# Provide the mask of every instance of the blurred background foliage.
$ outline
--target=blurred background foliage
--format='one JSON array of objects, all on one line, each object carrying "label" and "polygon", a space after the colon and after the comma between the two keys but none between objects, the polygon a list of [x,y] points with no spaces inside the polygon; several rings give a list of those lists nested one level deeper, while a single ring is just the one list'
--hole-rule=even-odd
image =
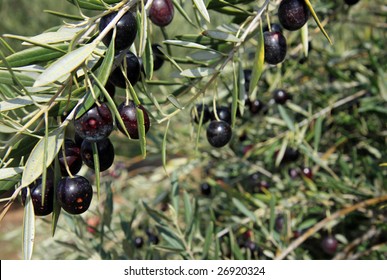
[{"label": "blurred background foliage", "polygon": [[[246,110],[245,114],[237,119],[232,142],[229,147],[219,150],[211,149],[205,138],[205,129],[201,130],[197,151],[195,146],[197,127],[191,122],[190,107],[172,119],[167,142],[168,162],[166,166],[169,178],[162,167],[160,154],[165,125],[154,125],[148,135],[148,158],[143,162],[138,155],[138,145],[128,143],[126,138],[118,134],[112,136],[118,159],[114,166],[102,176],[103,195],[99,201],[94,200],[90,211],[82,217],[73,217],[63,213],[55,237],[50,238],[50,219],[37,219],[37,239],[34,258],[51,259],[114,259],[118,258],[153,259],[197,258],[228,259],[272,259],[291,244],[298,236],[332,214],[364,200],[385,195],[387,190],[386,168],[380,165],[387,161],[386,142],[387,133],[386,50],[386,6],[383,0],[373,1],[362,1],[350,8],[341,1],[311,1],[335,45],[330,46],[312,19],[309,20],[310,50],[308,59],[303,56],[300,33],[285,31],[289,46],[287,60],[279,67],[266,67],[255,96],[268,105],[266,113],[255,115]],[[289,258],[300,259],[353,258],[364,259],[386,259],[387,246],[386,203],[360,208],[346,216],[330,221],[289,254]],[[66,1],[50,1],[0,0],[0,34],[35,35],[61,23],[61,19],[41,12],[45,9],[77,14],[77,9]],[[198,32],[185,22],[177,11],[173,23],[167,30],[169,36]],[[297,149],[301,155],[293,162],[275,164],[276,154],[284,145]],[[272,90],[284,87],[292,96],[292,101],[281,107],[272,102]],[[336,255],[328,254],[321,249],[321,240],[328,235],[335,236],[339,243]],[[243,68],[250,69],[257,42],[253,40],[241,52]],[[21,229],[17,229],[0,235],[2,244],[15,248],[15,237]],[[313,179],[302,176],[290,177],[289,169],[300,171],[305,166],[313,170]],[[231,17],[210,11],[213,26]],[[224,89],[219,95],[218,103],[227,106],[231,98]],[[161,79],[169,79],[171,66],[156,74]],[[199,188],[205,182],[211,187],[211,194],[203,194]],[[143,237],[146,244],[139,250],[135,245],[136,237]],[[223,75],[221,85],[232,85],[232,77]],[[215,88],[204,99],[210,107]],[[93,179],[93,173],[83,168],[82,173]],[[16,50],[21,47],[18,41],[9,41]],[[175,53],[183,57],[185,49],[177,48]],[[171,90],[167,87],[159,87],[163,94]],[[154,31],[155,41],[163,37]],[[272,22],[278,21],[272,12]],[[348,98],[341,106],[333,107]]]}]

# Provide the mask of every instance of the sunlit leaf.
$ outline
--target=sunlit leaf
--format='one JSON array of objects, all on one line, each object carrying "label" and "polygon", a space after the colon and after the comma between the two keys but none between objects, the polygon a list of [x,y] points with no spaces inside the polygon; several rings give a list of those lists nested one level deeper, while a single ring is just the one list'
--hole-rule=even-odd
[{"label": "sunlit leaf", "polygon": [[47,68],[37,79],[34,84],[34,87],[39,87],[44,86],[59,80],[78,68],[82,64],[86,61],[97,46],[94,42],[83,46],[65,55],[56,61]]}]

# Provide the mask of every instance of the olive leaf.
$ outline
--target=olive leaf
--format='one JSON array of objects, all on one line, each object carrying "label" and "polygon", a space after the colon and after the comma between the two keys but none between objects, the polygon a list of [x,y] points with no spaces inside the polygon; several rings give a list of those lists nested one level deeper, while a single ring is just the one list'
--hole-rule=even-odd
[{"label": "olive leaf", "polygon": [[35,87],[39,87],[48,85],[62,79],[76,69],[85,62],[96,48],[98,44],[94,43],[90,43],[83,46],[68,53],[56,61],[47,68],[36,80],[33,86]]}]

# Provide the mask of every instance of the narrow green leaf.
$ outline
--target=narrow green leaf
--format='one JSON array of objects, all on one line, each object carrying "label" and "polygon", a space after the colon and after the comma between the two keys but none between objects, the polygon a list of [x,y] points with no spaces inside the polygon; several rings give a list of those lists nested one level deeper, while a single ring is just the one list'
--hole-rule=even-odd
[{"label": "narrow green leaf", "polygon": [[233,80],[232,99],[232,104],[231,111],[232,123],[232,127],[236,126],[235,125],[237,112],[238,108],[239,92],[239,78],[238,74],[239,74],[238,68],[235,64],[235,60],[233,63]]},{"label": "narrow green leaf", "polygon": [[254,213],[247,209],[245,205],[239,200],[235,198],[232,199],[233,204],[237,207],[238,210],[246,216],[250,218],[252,221],[256,222],[256,215],[255,217]]},{"label": "narrow green leaf", "polygon": [[317,15],[314,10],[312,5],[309,0],[305,0],[305,2],[309,9],[312,15],[320,30],[324,35],[327,39],[332,46],[332,42],[329,36],[322,25]]},{"label": "narrow green leaf", "polygon": [[179,200],[180,200],[179,196],[180,188],[177,174],[175,171],[172,175],[171,180],[172,189],[171,190],[171,197],[172,205],[175,210],[177,215],[178,215],[179,209]]},{"label": "narrow green leaf", "polygon": [[319,117],[316,121],[315,125],[314,136],[314,150],[317,154],[318,151],[321,138],[322,133],[322,129],[323,117]]},{"label": "narrow green leaf", "polygon": [[29,260],[32,258],[32,254],[34,245],[35,231],[35,218],[34,209],[32,201],[30,194],[29,188],[27,188],[27,192],[24,209],[23,228],[23,238],[22,236],[23,242],[22,241],[23,247],[23,257],[25,260]]},{"label": "narrow green leaf", "polygon": [[281,147],[277,155],[275,163],[275,166],[279,166],[284,156],[288,143],[288,138],[284,138],[283,142],[282,143]]},{"label": "narrow green leaf", "polygon": [[163,43],[166,44],[183,47],[188,48],[199,49],[204,49],[202,50],[209,49],[209,48],[201,44],[193,42],[178,40],[164,40]]},{"label": "narrow green leaf", "polygon": [[29,37],[28,38],[28,42],[24,42],[23,45],[29,44],[38,45],[49,44],[62,43],[60,42],[70,41],[75,35],[77,33],[83,29],[81,28],[73,28],[63,27],[53,32],[45,32],[35,36]]},{"label": "narrow green leaf", "polygon": [[143,63],[146,76],[149,80],[151,80],[153,76],[153,53],[150,38],[147,38],[145,49],[143,57]]},{"label": "narrow green leaf", "polygon": [[213,237],[214,225],[212,221],[211,221],[206,231],[205,241],[204,244],[203,248],[202,259],[205,260],[208,258],[208,253],[210,249],[211,245],[213,241]]},{"label": "narrow green leaf", "polygon": [[97,144],[96,142],[92,142],[92,146],[93,156],[94,165],[95,181],[97,190],[97,194],[98,200],[100,197],[100,171],[99,156]]},{"label": "narrow green leaf", "polygon": [[82,64],[88,59],[97,46],[94,42],[83,46],[68,53],[56,61],[52,64],[38,77],[33,86],[38,87],[44,86],[59,80],[78,68]]},{"label": "narrow green leaf", "polygon": [[[45,137],[41,138],[32,151],[26,163],[22,178],[22,186],[28,186],[38,178],[43,172],[43,168],[47,168],[51,164],[55,157],[58,153],[60,149],[64,139],[64,127],[59,127],[49,133],[47,140],[47,150],[44,149],[45,143]],[[44,162],[45,154],[46,152],[46,162]]]},{"label": "narrow green leaf", "polygon": [[270,233],[272,233],[274,229],[274,226],[276,217],[275,208],[276,200],[274,194],[272,197],[271,195],[270,206],[270,214],[269,227]]},{"label": "narrow green leaf", "polygon": [[172,95],[168,95],[167,98],[172,104],[175,107],[179,109],[183,109],[183,107],[177,99],[178,98],[176,98]]},{"label": "narrow green leaf", "polygon": [[168,242],[171,247],[176,249],[183,250],[184,248],[184,244],[176,234],[170,229],[168,227],[162,226],[158,224],[159,225],[156,225],[158,231],[164,240]]},{"label": "narrow green leaf", "polygon": [[167,137],[169,129],[170,123],[170,118],[167,123],[163,139],[162,146],[162,160],[164,171],[167,173],[166,165],[167,161],[167,152],[166,154],[167,146]]},{"label": "narrow green leaf", "polygon": [[252,74],[249,87],[249,96],[252,93],[257,85],[260,78],[263,72],[264,68],[264,42],[262,25],[262,21],[261,20],[260,25],[260,26],[258,30],[258,43],[255,55],[255,57],[252,70]]},{"label": "narrow green leaf", "polygon": [[192,212],[192,207],[189,194],[185,191],[183,192],[184,208],[184,214],[186,226],[187,224],[188,226],[192,218],[193,213]]},{"label": "narrow green leaf", "polygon": [[74,15],[60,12],[56,11],[48,10],[43,10],[43,12],[53,15],[63,18],[73,20],[80,21],[84,18],[78,15]]},{"label": "narrow green leaf", "polygon": [[188,57],[196,61],[208,61],[220,59],[222,56],[223,55],[218,52],[210,50],[201,50],[188,55]]},{"label": "narrow green leaf", "polygon": [[191,78],[196,78],[209,76],[217,72],[216,70],[212,68],[202,67],[197,67],[199,68],[187,69],[179,73],[183,76]]},{"label": "narrow green leaf", "polygon": [[113,194],[112,189],[110,184],[106,184],[106,188],[105,193],[106,193],[106,197],[104,205],[103,220],[103,224],[109,228],[111,224],[113,211]]},{"label": "narrow green leaf", "polygon": [[13,71],[13,75],[12,74],[6,70],[0,70],[0,84],[13,85],[17,85],[17,83],[13,78],[13,77],[14,74],[20,83],[21,83],[25,86],[28,87],[33,85],[34,81],[35,80],[28,75],[27,74],[14,71]]},{"label": "narrow green leaf", "polygon": [[243,254],[242,254],[238,245],[235,238],[233,233],[231,229],[229,232],[230,244],[231,251],[233,255],[234,259],[239,260],[243,260],[244,258]]},{"label": "narrow green leaf", "polygon": [[[63,44],[59,45],[55,47],[63,51],[56,50],[42,47],[32,47],[10,55],[6,57],[8,64],[12,67],[20,67],[49,61],[60,57],[64,55],[64,51],[66,51],[68,47],[68,44]],[[1,61],[0,65],[4,65]]]},{"label": "narrow green leaf", "polygon": [[140,144],[141,152],[144,159],[146,156],[146,136],[145,123],[144,114],[143,110],[137,107],[136,106],[137,120],[139,135]]},{"label": "narrow green leaf", "polygon": [[141,20],[140,24],[141,28],[140,27],[139,42],[140,42],[138,50],[138,56],[142,57],[147,44],[149,43],[148,34],[148,17],[146,13],[146,10],[144,6],[144,1],[141,1],[141,5],[140,10],[141,8],[141,13],[140,20]]},{"label": "narrow green leaf", "polygon": [[188,15],[184,9],[180,4],[180,1],[174,0],[172,0],[173,2],[174,7],[177,9],[187,22],[196,27],[193,22]]},{"label": "narrow green leaf", "polygon": [[203,0],[193,0],[194,4],[204,19],[208,22],[210,22],[210,17],[207,10],[205,3],[204,4]]},{"label": "narrow green leaf", "polygon": [[301,34],[303,49],[305,57],[308,57],[309,45],[308,25],[308,22],[306,22],[306,23],[301,29]]},{"label": "narrow green leaf", "polygon": [[166,216],[160,212],[155,210],[150,207],[144,202],[142,202],[143,205],[145,209],[148,214],[156,223],[161,224],[165,224],[165,222],[170,222],[170,221],[169,217]]},{"label": "narrow green leaf", "polygon": [[[53,206],[52,221],[51,225],[52,235],[53,237],[55,234],[59,219],[61,211],[61,207],[58,202],[57,197],[55,194],[53,200]],[[55,157],[54,170],[54,194],[58,193],[57,192],[57,187],[60,180],[62,176],[61,173],[60,165],[58,157]]]},{"label": "narrow green leaf", "polygon": [[[0,112],[10,111],[13,110],[25,107],[29,105],[32,105],[36,103],[46,103],[50,100],[51,100],[53,96],[52,95],[48,95],[40,94],[42,95],[26,96],[20,96],[15,98],[0,102]],[[57,98],[56,101],[66,101],[69,99],[67,98]]]},{"label": "narrow green leaf", "polygon": [[0,171],[0,180],[10,179],[11,178],[23,172],[24,168],[22,167],[12,167],[10,168],[1,168]]},{"label": "narrow green leaf", "polygon": [[[9,191],[10,190],[18,183],[20,182],[20,176],[15,176],[15,177],[7,179],[8,180],[2,181],[0,179],[0,193]],[[0,216],[0,221],[1,223],[1,219],[5,216]]]},{"label": "narrow green leaf", "polygon": [[78,118],[84,114],[88,109],[90,109],[95,102],[94,98],[99,96],[102,90],[107,100],[108,100],[109,104],[114,102],[104,88],[104,86],[107,82],[111,72],[114,60],[114,53],[115,55],[114,46],[114,40],[111,40],[111,42],[103,60],[103,61],[97,72],[97,75],[92,74],[93,78],[95,79],[96,85],[93,86],[94,95],[89,91],[82,105],[79,109],[77,113],[76,118]]},{"label": "narrow green leaf", "polygon": [[229,33],[217,30],[206,30],[201,33],[204,35],[217,40],[225,41],[229,42],[236,43],[240,42],[240,39],[233,35]]},{"label": "narrow green leaf", "polygon": [[280,105],[278,107],[280,114],[282,118],[285,122],[288,127],[291,131],[295,131],[294,121],[292,119],[287,112],[286,108],[284,106]]}]

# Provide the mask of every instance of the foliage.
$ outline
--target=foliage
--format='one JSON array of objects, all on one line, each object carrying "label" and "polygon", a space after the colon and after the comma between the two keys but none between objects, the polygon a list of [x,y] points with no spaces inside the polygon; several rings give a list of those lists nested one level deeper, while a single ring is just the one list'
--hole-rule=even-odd
[{"label": "foliage", "polygon": [[[181,1],[175,0],[175,17],[171,25],[161,28],[151,24],[146,15],[149,3],[135,0],[128,1],[70,0],[76,8],[72,15],[56,13],[65,20],[63,24],[33,37],[6,35],[1,38],[0,65],[0,128],[1,134],[0,191],[12,191],[12,195],[3,199],[2,219],[21,191],[40,176],[47,176],[47,168],[51,165],[58,169],[57,155],[65,137],[74,138],[73,119],[82,114],[75,110],[80,104],[83,111],[91,107],[98,98],[106,99],[118,122],[117,105],[128,98],[147,108],[152,120],[152,127],[148,135],[141,129],[139,141],[130,139],[116,131],[111,137],[116,149],[115,165],[103,174],[83,167],[80,173],[93,181],[99,197],[94,199],[88,212],[80,216],[69,215],[57,208],[51,218],[35,218],[29,201],[25,204],[24,241],[24,257],[59,259],[273,259],[324,259],[334,257],[323,252],[320,245],[322,237],[333,234],[340,243],[335,258],[385,259],[386,245],[386,167],[381,166],[386,160],[386,73],[385,26],[381,1],[362,1],[352,8],[338,1],[312,1],[315,15],[301,31],[284,31],[289,46],[286,61],[276,66],[265,64],[263,59],[262,30],[266,24],[277,22],[276,13],[279,1]],[[131,48],[143,61],[144,69],[141,80],[136,86],[118,90],[113,100],[104,88],[114,63],[114,46],[104,47],[98,28],[98,20],[109,11],[124,11],[128,9],[134,11],[140,24],[136,41]],[[228,147],[213,149],[206,140],[205,125],[192,122],[192,107],[203,102],[213,108],[220,105],[231,106],[233,137]],[[166,62],[161,70],[153,71],[152,42],[161,44]],[[285,105],[279,105],[272,101],[272,92],[279,88],[285,89],[293,96]],[[252,100],[259,98],[268,106],[258,114],[252,114],[246,103],[246,94]],[[299,171],[304,167],[311,167],[313,178],[300,175],[294,178],[288,172],[292,167]],[[39,237],[51,232],[54,236],[38,243],[33,256],[31,237],[35,234]],[[286,162],[284,157],[287,148],[295,149],[301,154],[296,161]],[[134,240],[136,236],[146,236],[147,244],[141,249],[135,247]],[[212,189],[210,196],[201,195],[199,185],[206,181]],[[251,86],[245,87],[244,69],[252,69]],[[23,48],[18,52],[9,43],[22,42]]]}]

